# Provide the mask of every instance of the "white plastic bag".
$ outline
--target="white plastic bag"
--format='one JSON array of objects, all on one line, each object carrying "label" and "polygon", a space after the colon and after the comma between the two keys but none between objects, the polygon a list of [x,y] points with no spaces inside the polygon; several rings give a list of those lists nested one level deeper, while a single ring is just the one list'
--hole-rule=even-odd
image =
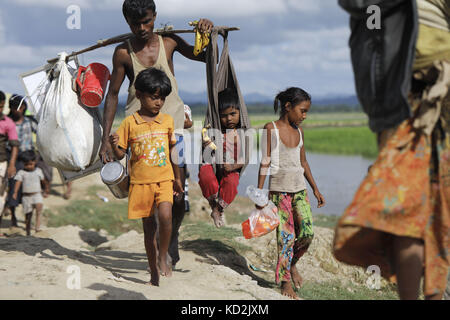
[{"label": "white plastic bag", "polygon": [[255,187],[251,185],[249,185],[246,190],[246,193],[249,198],[256,204],[261,207],[265,206],[268,202],[268,196],[269,190],[265,189],[260,189]]},{"label": "white plastic bag", "polygon": [[77,94],[72,89],[73,73],[75,70],[70,71],[65,61],[67,54],[63,52],[53,71],[54,78],[51,83],[46,93],[44,101],[36,117],[38,121],[37,134],[37,146],[40,154],[46,163],[59,169],[71,171],[78,171],[83,170],[98,160],[98,154],[101,142],[102,132],[101,121],[96,115],[94,110],[90,110],[80,104]]}]

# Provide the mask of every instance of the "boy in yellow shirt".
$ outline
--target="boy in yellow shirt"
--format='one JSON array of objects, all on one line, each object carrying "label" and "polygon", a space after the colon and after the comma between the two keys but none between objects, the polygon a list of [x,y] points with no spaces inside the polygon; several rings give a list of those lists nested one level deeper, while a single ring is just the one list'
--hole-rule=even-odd
[{"label": "boy in yellow shirt", "polygon": [[[174,121],[171,116],[160,112],[166,98],[172,90],[170,80],[164,72],[155,68],[149,68],[139,73],[135,81],[136,95],[141,105],[140,110],[125,118],[116,132],[109,135],[115,158],[122,159],[125,155],[127,149],[131,148],[130,165],[130,181],[128,211],[128,219],[142,219],[143,223],[145,245],[151,276],[150,285],[159,286],[159,270],[163,276],[171,276],[171,270],[169,261],[168,250],[172,229],[172,213],[173,195],[184,193],[180,178],[179,169],[170,155],[176,156],[176,152],[172,152],[176,142],[174,131]],[[157,223],[154,214],[154,205],[158,208],[159,232],[159,247],[158,262],[156,258],[158,249],[156,242]]]}]

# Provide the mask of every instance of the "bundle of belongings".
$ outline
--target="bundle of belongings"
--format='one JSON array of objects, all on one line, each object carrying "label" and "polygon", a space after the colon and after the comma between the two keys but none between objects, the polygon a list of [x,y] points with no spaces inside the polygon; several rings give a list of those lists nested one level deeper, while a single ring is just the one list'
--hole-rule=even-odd
[{"label": "bundle of belongings", "polygon": [[[72,171],[81,171],[95,163],[99,158],[98,154],[101,143],[102,131],[101,118],[97,108],[93,108],[92,100],[99,104],[102,99],[106,84],[109,78],[109,71],[102,69],[100,77],[98,71],[92,72],[93,67],[74,69],[66,63],[67,53],[61,53],[58,60],[51,69],[48,74],[50,81],[44,90],[45,97],[36,117],[38,122],[36,143],[43,160],[49,165],[61,170]],[[84,89],[89,77],[90,83],[97,82],[96,88]],[[79,79],[84,76],[83,82]]]}]

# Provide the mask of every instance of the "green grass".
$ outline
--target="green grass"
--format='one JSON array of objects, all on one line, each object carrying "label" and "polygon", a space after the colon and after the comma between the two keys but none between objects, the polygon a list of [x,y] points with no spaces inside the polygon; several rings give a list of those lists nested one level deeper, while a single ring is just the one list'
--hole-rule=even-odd
[{"label": "green grass", "polygon": [[237,242],[234,238],[242,235],[241,231],[237,229],[224,226],[220,228],[216,228],[211,222],[205,222],[201,221],[194,224],[185,224],[181,237],[184,239],[192,239],[192,238],[211,241],[209,242],[213,243],[219,241],[223,243],[228,246],[233,248],[241,253],[243,253],[248,250],[251,250],[251,247]]},{"label": "green grass", "polygon": [[52,227],[58,227],[68,225],[76,225],[86,230],[90,229],[94,229],[98,231],[102,229],[106,230],[110,234],[116,236],[131,230],[142,232],[142,224],[140,220],[129,220],[127,217],[127,202],[120,202],[114,201],[105,203],[99,199],[89,200],[77,200],[71,201],[69,205],[58,209],[56,213],[48,209],[44,213],[48,220],[47,226]]},{"label": "green grass", "polygon": [[[349,112],[345,113],[313,113],[309,114],[306,120],[302,123],[302,127],[306,128],[310,127],[325,126],[349,126],[358,125],[363,126],[367,125],[368,120],[367,115],[361,112]],[[275,115],[250,115],[250,119],[252,127],[257,128],[261,128],[268,122],[277,120],[279,117]]]},{"label": "green grass", "polygon": [[340,217],[341,216],[333,215],[322,215],[324,214],[317,215],[313,214],[313,225],[316,226],[325,228],[334,229]]},{"label": "green grass", "polygon": [[[303,122],[302,126],[306,128],[308,127],[323,126],[345,126],[358,125],[363,126],[367,125],[368,119],[365,113],[361,112],[347,112],[339,113],[331,112],[329,113],[310,113],[305,121]],[[277,120],[279,116],[275,114],[271,115],[272,114],[249,114],[251,124],[253,128],[262,128],[266,123]],[[197,115],[192,117],[194,121],[203,121],[205,117]]]},{"label": "green grass", "polygon": [[398,296],[395,287],[390,285],[390,286],[383,287],[378,290],[367,288],[369,287],[363,285],[343,284],[337,281],[331,281],[329,282],[320,283],[312,282],[305,282],[299,290],[296,290],[297,294],[302,298],[308,300],[398,300]]},{"label": "green grass", "polygon": [[375,158],[378,154],[375,134],[371,132],[369,128],[365,127],[331,127],[327,128],[310,128],[304,130],[305,144],[306,151],[321,153],[325,153],[345,155],[360,155],[367,158]]}]

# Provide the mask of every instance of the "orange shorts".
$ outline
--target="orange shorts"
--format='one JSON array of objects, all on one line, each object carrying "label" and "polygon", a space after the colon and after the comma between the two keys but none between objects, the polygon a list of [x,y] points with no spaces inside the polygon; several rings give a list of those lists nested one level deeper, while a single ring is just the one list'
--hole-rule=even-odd
[{"label": "orange shorts", "polygon": [[173,181],[170,180],[156,183],[144,184],[130,184],[128,202],[128,219],[136,219],[150,217],[153,213],[154,204],[158,205],[163,202],[169,202],[173,204]]}]

